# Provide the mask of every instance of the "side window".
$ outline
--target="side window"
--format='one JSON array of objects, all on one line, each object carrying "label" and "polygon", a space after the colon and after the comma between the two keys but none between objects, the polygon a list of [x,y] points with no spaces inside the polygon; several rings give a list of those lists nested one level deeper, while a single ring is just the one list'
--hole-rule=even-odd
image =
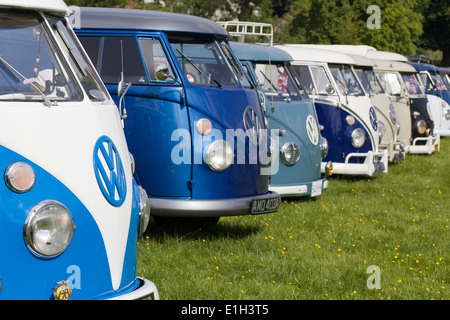
[{"label": "side window", "polygon": [[328,94],[327,89],[328,86],[331,86],[331,82],[322,66],[311,66],[311,71],[315,80],[317,88],[317,93],[321,95],[326,95]]},{"label": "side window", "polygon": [[[100,72],[102,78],[105,83],[113,83],[115,84],[119,82],[122,69],[122,60],[123,64],[124,80],[133,84],[146,84],[148,83],[136,39],[133,37],[104,37],[103,56],[101,61]],[[121,53],[123,49],[123,58]]]},{"label": "side window", "polygon": [[174,74],[163,49],[159,41],[154,39],[139,39],[139,43],[144,57],[145,64],[150,81],[160,81],[173,82],[175,78]]},{"label": "side window", "polygon": [[313,93],[314,85],[314,83],[308,66],[300,65],[294,65],[293,68],[300,82],[304,87],[305,91],[310,95]]},{"label": "side window", "polygon": [[98,69],[100,58],[99,54],[100,52],[100,42],[101,38],[99,37],[81,36],[79,37],[78,37],[89,57],[96,68]]}]

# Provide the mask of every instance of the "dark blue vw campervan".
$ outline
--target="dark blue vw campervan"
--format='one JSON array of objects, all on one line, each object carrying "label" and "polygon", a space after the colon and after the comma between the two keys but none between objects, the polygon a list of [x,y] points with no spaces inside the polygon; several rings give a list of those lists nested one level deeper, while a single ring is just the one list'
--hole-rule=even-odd
[{"label": "dark blue vw campervan", "polygon": [[[262,93],[264,110],[269,122],[272,138],[278,143],[278,171],[270,176],[270,189],[277,192],[282,196],[318,196],[328,187],[328,179],[321,176],[321,163],[328,150],[327,140],[322,137],[314,105],[304,91],[298,87],[290,69],[291,56],[281,49],[266,45],[261,45],[237,42],[231,42],[231,46],[252,79]],[[326,173],[332,170],[327,168]]]},{"label": "dark blue vw campervan", "polygon": [[267,213],[277,211],[279,204],[279,195],[268,190],[271,160],[270,147],[265,118],[257,92],[239,62],[234,56],[228,42],[229,34],[218,24],[209,20],[187,15],[142,10],[97,8],[80,8],[80,27],[76,32],[99,72],[109,91],[118,104],[123,118],[124,128],[129,147],[136,163],[136,179],[148,191],[153,217],[195,217],[216,221],[221,216]]},{"label": "dark blue vw campervan", "polygon": [[426,63],[414,62],[406,62],[413,66],[419,73],[422,81],[425,86],[426,93],[435,95],[440,97],[450,104],[450,88],[447,87],[448,83],[444,80],[440,70],[440,68],[434,65]]}]

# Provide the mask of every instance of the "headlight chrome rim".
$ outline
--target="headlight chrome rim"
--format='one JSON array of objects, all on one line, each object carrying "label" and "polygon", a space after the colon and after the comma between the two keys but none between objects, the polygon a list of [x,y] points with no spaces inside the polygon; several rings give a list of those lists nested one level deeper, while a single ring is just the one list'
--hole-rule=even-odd
[{"label": "headlight chrome rim", "polygon": [[392,104],[390,104],[389,107],[389,112],[391,119],[392,122],[395,126],[397,123],[397,117],[396,112]]},{"label": "headlight chrome rim", "polygon": [[146,230],[147,229],[150,218],[151,213],[150,202],[147,193],[143,187],[139,186],[138,185],[139,193],[139,235],[142,235]]},{"label": "headlight chrome rim", "polygon": [[351,141],[352,145],[356,148],[360,148],[364,145],[366,137],[364,131],[360,128],[354,129],[351,135]]},{"label": "headlight chrome rim", "polygon": [[326,157],[328,153],[328,150],[329,148],[327,139],[324,137],[322,137],[322,142],[321,140],[320,148],[322,152],[322,159]]},{"label": "headlight chrome rim", "polygon": [[217,172],[221,172],[225,170],[233,163],[234,157],[234,153],[232,149],[230,144],[226,141],[222,140],[216,140],[209,144],[205,151],[205,161],[212,170]]},{"label": "headlight chrome rim", "polygon": [[288,166],[292,166],[296,164],[299,160],[301,156],[301,151],[299,147],[299,146],[292,142],[286,142],[282,147],[280,153],[280,157],[283,163]]},{"label": "headlight chrome rim", "polygon": [[426,122],[422,119],[418,121],[416,125],[417,132],[422,135],[423,134],[426,132],[427,127]]},{"label": "headlight chrome rim", "polygon": [[[67,248],[71,241],[75,227],[71,213],[64,205],[59,202],[52,200],[47,200],[41,202],[32,208],[28,214],[23,227],[23,236],[28,249],[36,256],[42,258],[53,258],[63,253]],[[49,240],[56,241],[61,241],[55,245],[55,242],[52,247],[46,245],[52,244]],[[62,223],[66,224],[59,228],[56,223]],[[54,219],[61,219],[65,221],[58,221]],[[62,211],[57,212],[58,209]],[[61,216],[54,216],[56,214]],[[59,232],[59,234],[54,233]]]}]

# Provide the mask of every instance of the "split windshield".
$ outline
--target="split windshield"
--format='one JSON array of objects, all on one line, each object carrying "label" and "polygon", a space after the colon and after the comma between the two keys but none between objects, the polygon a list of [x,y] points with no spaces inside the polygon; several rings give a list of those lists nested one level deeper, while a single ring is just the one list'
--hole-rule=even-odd
[{"label": "split windshield", "polygon": [[355,69],[356,74],[358,77],[365,91],[374,94],[380,94],[384,93],[384,91],[382,87],[373,70],[367,69]]},{"label": "split windshield", "polygon": [[352,69],[349,65],[330,65],[329,67],[332,74],[339,90],[341,94],[346,94],[359,96],[365,94],[357,79]]},{"label": "split windshield", "polygon": [[297,87],[286,66],[283,64],[256,63],[254,67],[258,82],[261,89],[267,97],[279,100],[283,100],[287,99],[294,100],[300,100],[301,96]]},{"label": "split windshield", "polygon": [[238,86],[238,80],[231,67],[230,62],[222,52],[219,46],[215,40],[211,38],[205,38],[178,36],[174,36],[169,37],[169,41],[181,68],[187,80],[191,85],[198,86],[213,86],[217,87],[230,86]]}]

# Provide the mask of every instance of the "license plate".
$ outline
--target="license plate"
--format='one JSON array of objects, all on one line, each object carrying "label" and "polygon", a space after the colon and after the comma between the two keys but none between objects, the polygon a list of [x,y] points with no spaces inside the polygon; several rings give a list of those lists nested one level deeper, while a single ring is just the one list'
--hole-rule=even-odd
[{"label": "license plate", "polygon": [[319,196],[322,192],[322,181],[320,180],[318,181],[316,181],[312,182],[311,197]]},{"label": "license plate", "polygon": [[280,197],[272,197],[274,198],[254,199],[252,201],[251,211],[250,214],[259,214],[273,212],[277,211],[279,207],[280,201]]}]

